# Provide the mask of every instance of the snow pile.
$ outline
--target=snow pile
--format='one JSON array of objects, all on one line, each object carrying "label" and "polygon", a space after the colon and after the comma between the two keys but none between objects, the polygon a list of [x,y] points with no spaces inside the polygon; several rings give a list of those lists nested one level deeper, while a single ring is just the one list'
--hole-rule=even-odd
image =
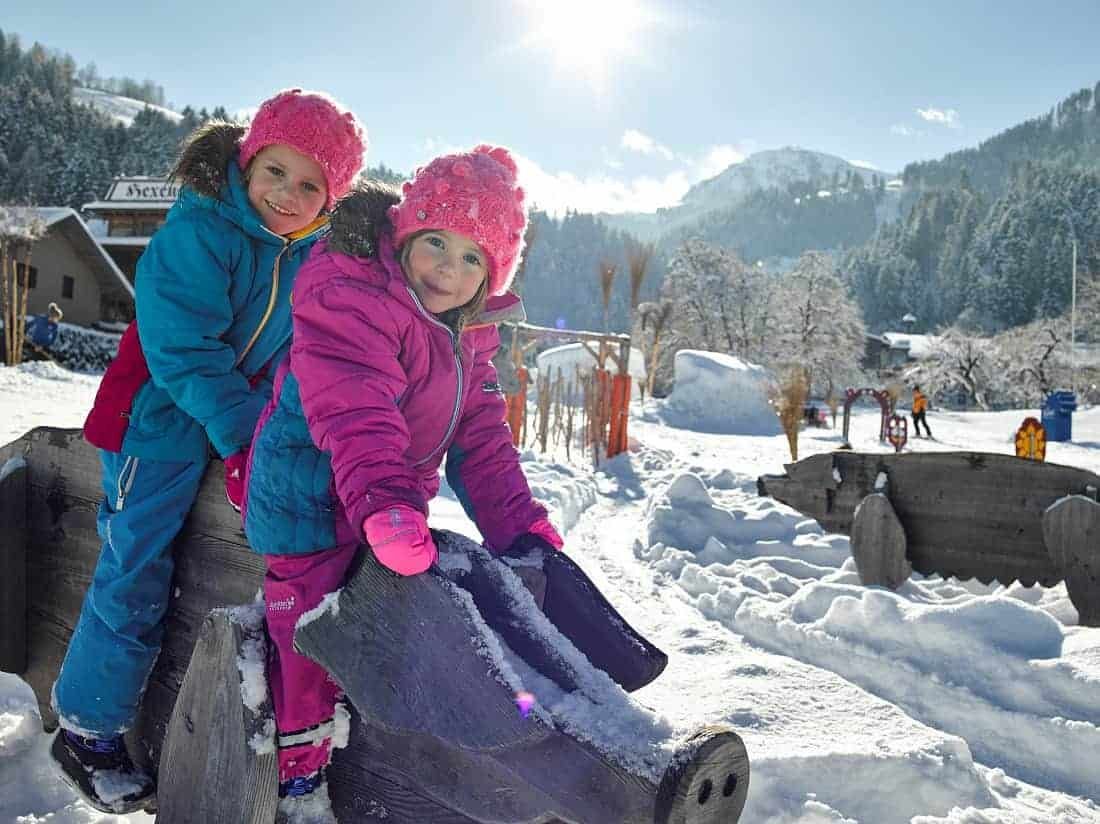
[{"label": "snow pile", "polygon": [[767,499],[744,499],[742,491],[709,490],[698,476],[684,473],[651,503],[648,515],[648,545],[636,544],[635,555],[679,586],[703,614],[762,647],[833,672],[901,708],[920,721],[964,738],[977,758],[1029,781],[1092,797],[1100,797],[1100,778],[1090,754],[1100,748],[1100,671],[1065,661],[1064,590],[1047,604],[1058,606],[1050,611],[1017,596],[1021,587],[988,586],[914,576],[896,592],[860,586],[844,536],[826,536],[813,531],[814,523]]},{"label": "snow pile", "polygon": [[766,369],[725,354],[693,350],[682,350],[676,354],[674,363],[675,381],[672,393],[660,406],[660,416],[668,424],[682,428],[711,433],[751,435],[775,435],[781,431],[777,415],[768,401],[773,378]]},{"label": "snow pile", "polygon": [[0,444],[9,443],[37,426],[51,426],[71,428],[82,427],[99,385],[100,376],[89,376],[73,373],[48,360],[25,363],[17,367],[0,367]]}]

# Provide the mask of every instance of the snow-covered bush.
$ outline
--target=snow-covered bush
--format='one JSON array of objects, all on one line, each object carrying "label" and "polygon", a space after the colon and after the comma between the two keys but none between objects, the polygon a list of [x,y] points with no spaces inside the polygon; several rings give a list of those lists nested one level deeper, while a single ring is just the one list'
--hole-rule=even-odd
[{"label": "snow-covered bush", "polygon": [[94,373],[103,373],[117,353],[121,335],[70,324],[60,323],[58,335],[50,353],[59,364],[75,372]]}]

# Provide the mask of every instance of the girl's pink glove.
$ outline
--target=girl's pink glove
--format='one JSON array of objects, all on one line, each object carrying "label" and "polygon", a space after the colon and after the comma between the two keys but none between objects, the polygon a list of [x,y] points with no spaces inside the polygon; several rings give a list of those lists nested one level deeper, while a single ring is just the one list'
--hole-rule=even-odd
[{"label": "girl's pink glove", "polygon": [[540,537],[557,550],[561,550],[564,544],[563,540],[549,520],[545,519],[540,519],[533,524],[528,528],[527,532],[533,535]]},{"label": "girl's pink glove", "polygon": [[241,512],[245,489],[245,472],[250,448],[246,448],[224,459],[225,489],[227,498],[230,504],[237,512]]},{"label": "girl's pink glove", "polygon": [[396,505],[368,516],[363,523],[363,532],[374,554],[380,563],[400,575],[409,576],[424,572],[438,559],[438,552],[427,526],[425,517],[418,511],[406,505]]}]

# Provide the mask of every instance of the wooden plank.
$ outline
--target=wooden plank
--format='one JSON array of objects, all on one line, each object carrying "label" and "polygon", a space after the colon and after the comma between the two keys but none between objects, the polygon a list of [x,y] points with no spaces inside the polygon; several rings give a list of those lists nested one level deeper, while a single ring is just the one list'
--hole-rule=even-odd
[{"label": "wooden plank", "polygon": [[[437,544],[441,552],[461,552],[470,572],[454,571],[450,579],[469,592],[483,620],[514,650],[521,653],[527,663],[567,691],[575,690],[578,678],[564,662],[552,641],[543,637],[508,592],[503,576],[513,573],[527,585],[540,609],[560,633],[570,640],[596,668],[606,673],[629,693],[653,681],[667,666],[667,656],[630,626],[574,561],[566,553],[536,548],[517,558],[498,560],[465,539],[443,533]],[[469,549],[465,551],[458,544],[465,544]],[[508,560],[517,564],[509,568]]]},{"label": "wooden plank", "polygon": [[1063,574],[1071,601],[1079,613],[1079,625],[1093,627],[1100,626],[1100,504],[1088,497],[1075,494],[1058,501],[1047,510],[1043,517],[1043,531],[1047,547],[1053,561]]},{"label": "wooden plank", "polygon": [[[1006,455],[968,452],[905,454],[870,454],[841,451],[811,457],[788,466],[785,476],[761,476],[757,489],[816,519],[825,529],[850,535],[856,506],[874,491],[879,474],[888,477],[890,501],[907,537],[907,554],[914,571],[1009,584],[1017,580],[1028,586],[1037,583],[1051,587],[1062,578],[1047,554],[1041,527],[1043,511],[1062,496],[1086,493],[1086,487],[1100,487],[1100,476],[1078,468],[1025,460]],[[834,468],[841,481],[832,477]]]},{"label": "wooden plank", "polygon": [[516,327],[522,334],[539,339],[558,339],[576,341],[589,341],[600,342],[604,341],[615,342],[621,345],[629,345],[631,336],[617,333],[603,333],[580,330],[559,329],[534,325],[524,322],[515,324],[508,324]]},{"label": "wooden plank", "polygon": [[[253,709],[242,700],[242,675],[238,659],[258,661],[261,665],[267,652],[261,619],[251,628],[234,619],[227,610],[212,611],[202,625],[193,655],[168,724],[168,731],[160,759],[157,820],[163,824],[207,824],[211,822],[239,822],[243,824],[269,824],[274,819],[278,798],[278,769],[274,741],[274,717],[269,695]],[[258,753],[252,742],[263,742]]]},{"label": "wooden plank", "polygon": [[655,804],[654,824],[726,824],[739,819],[747,798],[750,774],[748,754],[741,739],[727,727],[704,727],[683,745],[672,759],[659,787]]},{"label": "wooden plank", "polygon": [[477,821],[542,822],[549,815],[576,822],[616,821],[628,824],[651,822],[656,786],[611,764],[591,746],[543,724],[534,715],[522,718],[500,672],[474,646],[481,633],[449,589],[452,585],[434,568],[424,575],[404,578],[392,574],[366,552],[358,571],[341,591],[337,609],[327,611],[296,631],[295,645],[335,675],[369,732],[364,743],[371,748],[368,760],[376,766],[387,765],[436,801]]},{"label": "wooden plank", "polygon": [[27,474],[26,464],[22,457],[15,456],[0,462],[0,670],[17,674],[24,672],[27,665],[27,591],[26,545],[28,536],[26,499],[27,487]]},{"label": "wooden plank", "polygon": [[882,492],[867,496],[857,508],[851,532],[851,550],[861,581],[864,585],[882,586],[895,590],[910,577],[912,569],[906,557],[906,538],[904,530],[893,509],[888,498]]}]

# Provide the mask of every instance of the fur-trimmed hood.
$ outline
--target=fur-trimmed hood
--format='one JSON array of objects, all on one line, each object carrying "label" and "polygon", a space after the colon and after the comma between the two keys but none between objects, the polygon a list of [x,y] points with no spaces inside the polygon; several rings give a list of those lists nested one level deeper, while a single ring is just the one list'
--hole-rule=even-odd
[{"label": "fur-trimmed hood", "polygon": [[387,215],[389,208],[400,201],[400,192],[394,187],[379,180],[366,180],[356,185],[351,192],[337,202],[330,217],[330,231],[328,246],[330,250],[355,257],[373,257],[377,249],[379,233],[393,228]]},{"label": "fur-trimmed hood", "polygon": [[216,199],[227,182],[227,169],[229,162],[239,150],[241,141],[246,130],[244,126],[220,121],[212,121],[200,127],[188,138],[172,171],[170,177],[181,185],[189,187],[198,194]]}]

